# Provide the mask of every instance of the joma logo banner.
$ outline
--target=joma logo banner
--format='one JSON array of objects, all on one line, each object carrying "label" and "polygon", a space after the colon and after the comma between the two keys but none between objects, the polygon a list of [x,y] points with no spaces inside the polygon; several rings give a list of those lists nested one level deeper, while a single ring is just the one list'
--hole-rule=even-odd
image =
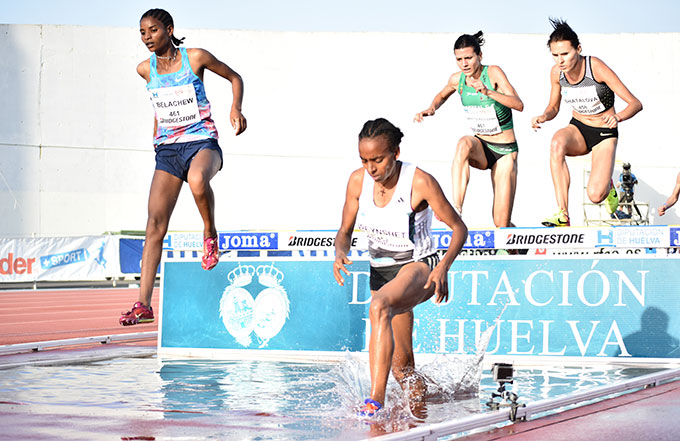
[{"label": "joma logo banner", "polygon": [[252,232],[242,233],[219,233],[219,248],[222,250],[234,250],[257,249],[278,249],[278,233],[272,232],[257,233]]}]

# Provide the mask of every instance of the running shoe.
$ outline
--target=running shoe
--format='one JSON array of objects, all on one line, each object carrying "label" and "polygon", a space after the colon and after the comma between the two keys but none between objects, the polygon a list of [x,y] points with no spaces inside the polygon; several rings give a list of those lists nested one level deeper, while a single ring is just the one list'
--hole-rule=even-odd
[{"label": "running shoe", "polygon": [[542,223],[545,227],[561,227],[570,226],[570,220],[568,216],[563,209],[559,209],[561,210],[552,216],[545,219]]},{"label": "running shoe", "polygon": [[136,325],[137,324],[154,322],[155,318],[154,317],[153,311],[151,306],[146,306],[140,302],[136,302],[133,306],[131,311],[121,312],[121,316],[119,320],[119,323],[124,326]]},{"label": "running shoe", "polygon": [[375,415],[382,407],[382,405],[376,401],[368,398],[364,402],[365,404],[360,409],[357,413],[360,416],[371,417]]},{"label": "running shoe", "polygon": [[610,191],[605,201],[606,205],[607,213],[611,214],[615,213],[618,207],[619,201],[617,192],[614,185],[613,180],[610,180]]},{"label": "running shoe", "polygon": [[210,270],[214,268],[217,264],[219,260],[219,252],[218,237],[209,237],[204,239],[204,254],[202,258],[202,268],[205,270]]}]

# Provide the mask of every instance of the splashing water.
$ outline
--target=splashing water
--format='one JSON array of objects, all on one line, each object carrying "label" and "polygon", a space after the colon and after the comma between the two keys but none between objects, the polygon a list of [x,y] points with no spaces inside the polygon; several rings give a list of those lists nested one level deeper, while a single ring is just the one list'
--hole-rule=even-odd
[{"label": "splashing water", "polygon": [[[474,355],[454,355],[442,354],[417,369],[412,378],[406,378],[403,390],[391,375],[387,386],[385,407],[371,420],[378,424],[390,423],[390,431],[404,430],[424,421],[433,422],[433,410],[440,406],[443,420],[451,418],[452,414],[450,408],[454,399],[460,411],[453,414],[464,415],[481,410],[478,399],[484,355],[495,328],[494,324],[484,331],[477,342]],[[329,375],[334,377],[333,393],[339,397],[343,409],[346,415],[355,415],[359,405],[370,393],[370,368],[365,358],[347,351],[344,362],[329,371]],[[426,393],[420,403],[410,400],[411,395],[409,386],[415,383],[414,378],[423,378],[426,388]],[[460,406],[459,401],[467,401],[468,406]]]},{"label": "splashing water", "polygon": [[[440,356],[419,368],[419,373],[427,378],[428,394],[421,407],[409,407],[408,395],[393,379],[388,383],[386,406],[372,422],[356,416],[356,407],[370,392],[370,376],[365,354],[346,353],[344,362],[302,363],[263,361],[169,360],[120,358],[106,361],[62,366],[29,366],[4,370],[0,376],[0,427],[13,429],[16,436],[7,439],[120,439],[124,437],[153,437],[164,440],[247,439],[270,441],[287,439],[312,440],[362,439],[369,436],[403,430],[417,425],[447,421],[487,411],[484,398],[497,388],[489,375],[480,371],[488,334],[478,342],[476,356]],[[554,367],[516,371],[515,376],[522,402],[554,397],[646,374],[649,370],[594,367]]]},{"label": "splashing water", "polygon": [[444,399],[452,399],[467,398],[477,396],[479,392],[479,386],[482,374],[482,365],[485,353],[496,325],[492,325],[482,333],[476,345],[475,355],[470,356],[442,354],[421,368],[421,371],[429,377],[435,379],[428,387],[428,396],[437,397]]}]

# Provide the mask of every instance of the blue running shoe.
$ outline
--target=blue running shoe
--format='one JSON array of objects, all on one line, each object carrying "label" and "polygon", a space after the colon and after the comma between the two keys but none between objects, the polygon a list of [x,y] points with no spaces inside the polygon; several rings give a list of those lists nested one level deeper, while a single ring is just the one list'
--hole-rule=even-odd
[{"label": "blue running shoe", "polygon": [[364,401],[364,405],[357,413],[359,416],[370,417],[374,416],[382,407],[382,405],[376,401],[368,398]]}]

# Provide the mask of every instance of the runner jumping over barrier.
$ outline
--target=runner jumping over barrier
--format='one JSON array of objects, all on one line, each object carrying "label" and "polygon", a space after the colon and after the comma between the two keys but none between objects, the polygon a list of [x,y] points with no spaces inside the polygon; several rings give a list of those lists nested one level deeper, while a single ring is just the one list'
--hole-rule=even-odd
[{"label": "runner jumping over barrier", "polygon": [[217,265],[219,258],[219,245],[214,219],[214,195],[209,182],[222,167],[223,160],[215,124],[211,117],[210,106],[205,93],[203,77],[206,68],[227,80],[232,84],[233,100],[229,119],[237,136],[246,129],[246,120],[241,111],[243,92],[243,82],[239,74],[205,50],[198,48],[188,49],[176,47],[184,42],[174,36],[174,22],[169,13],[161,9],[151,9],[142,16],[140,23],[141,40],[153,54],[137,66],[137,72],[146,82],[155,111],[154,126],[154,144],[156,152],[156,169],[153,176],[149,197],[145,242],[142,256],[140,290],[138,300],[129,311],[123,313],[118,322],[125,326],[153,322],[155,318],[150,304],[156,275],[162,254],[162,241],[167,231],[170,218],[184,182],[188,183],[204,224],[203,269],[210,270]]}]

